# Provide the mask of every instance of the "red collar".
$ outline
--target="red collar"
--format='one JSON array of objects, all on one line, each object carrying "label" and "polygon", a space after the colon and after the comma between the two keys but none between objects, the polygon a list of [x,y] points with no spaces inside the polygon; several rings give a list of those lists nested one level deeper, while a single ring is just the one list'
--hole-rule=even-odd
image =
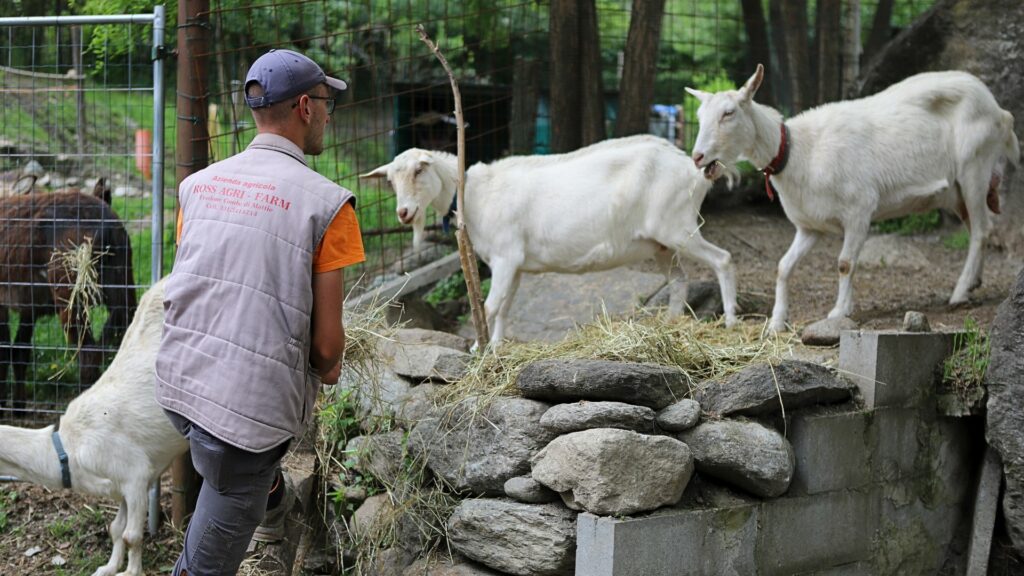
[{"label": "red collar", "polygon": [[761,170],[765,177],[766,192],[770,200],[774,201],[774,189],[770,181],[770,176],[778,174],[785,168],[788,162],[790,144],[789,130],[783,122],[780,126],[781,138],[777,154],[769,164]]}]

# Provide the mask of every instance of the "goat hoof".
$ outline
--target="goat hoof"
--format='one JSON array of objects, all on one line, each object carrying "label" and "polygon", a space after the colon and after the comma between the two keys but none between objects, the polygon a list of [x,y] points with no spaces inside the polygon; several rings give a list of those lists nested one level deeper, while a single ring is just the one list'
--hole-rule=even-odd
[{"label": "goat hoof", "polygon": [[107,566],[104,566],[97,569],[91,576],[114,576],[116,572],[116,568],[111,568]]}]

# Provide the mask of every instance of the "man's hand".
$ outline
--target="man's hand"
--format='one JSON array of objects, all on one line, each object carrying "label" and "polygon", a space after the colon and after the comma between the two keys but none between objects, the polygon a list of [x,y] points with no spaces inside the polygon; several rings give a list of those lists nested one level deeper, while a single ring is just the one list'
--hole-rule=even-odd
[{"label": "man's hand", "polygon": [[318,374],[319,379],[323,385],[333,385],[337,383],[340,376],[341,368],[341,362],[339,361],[327,372],[323,374]]}]

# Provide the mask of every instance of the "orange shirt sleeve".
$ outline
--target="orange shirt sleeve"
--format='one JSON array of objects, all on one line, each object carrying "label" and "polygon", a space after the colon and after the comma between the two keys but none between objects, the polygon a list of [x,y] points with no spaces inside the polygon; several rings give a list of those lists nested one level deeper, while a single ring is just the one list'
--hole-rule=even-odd
[{"label": "orange shirt sleeve", "polygon": [[175,243],[180,245],[180,240],[182,231],[183,219],[182,210],[179,206],[177,213],[176,230]]},{"label": "orange shirt sleeve", "polygon": [[360,230],[356,216],[355,210],[351,202],[347,202],[339,211],[329,226],[314,255],[313,272],[319,273],[332,271],[365,261],[365,255]]}]

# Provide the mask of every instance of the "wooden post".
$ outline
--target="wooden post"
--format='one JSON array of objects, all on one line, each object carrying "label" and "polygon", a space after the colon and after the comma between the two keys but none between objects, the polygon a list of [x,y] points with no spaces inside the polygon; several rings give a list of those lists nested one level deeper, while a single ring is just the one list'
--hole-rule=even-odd
[{"label": "wooden post", "polygon": [[[179,0],[178,20],[177,113],[176,178],[179,183],[193,173],[207,166],[209,145],[206,116],[208,99],[207,62],[209,51],[209,0]],[[185,520],[194,510],[201,482],[189,454],[176,458],[172,465],[172,525],[178,529],[185,529]]]},{"label": "wooden post", "polygon": [[661,28],[665,5],[665,0],[634,0],[627,39],[623,72],[620,89],[619,112],[615,132],[618,137],[647,133],[649,129],[650,110],[653,100],[661,33]]},{"label": "wooden post", "polygon": [[84,163],[86,132],[87,128],[86,117],[86,107],[83,62],[83,45],[83,31],[81,26],[76,26],[72,28],[72,45],[71,50],[74,73],[76,78],[76,137],[78,161],[80,165]]},{"label": "wooden post", "polygon": [[417,25],[416,29],[421,39],[431,50],[441,63],[449,78],[453,92],[457,130],[457,192],[456,196],[457,238],[460,260],[466,283],[471,312],[477,335],[477,342],[481,347],[486,346],[489,340],[489,332],[483,304],[477,262],[464,220],[465,166],[465,125],[461,97],[457,81],[447,61],[439,49],[430,39],[422,25]]}]

